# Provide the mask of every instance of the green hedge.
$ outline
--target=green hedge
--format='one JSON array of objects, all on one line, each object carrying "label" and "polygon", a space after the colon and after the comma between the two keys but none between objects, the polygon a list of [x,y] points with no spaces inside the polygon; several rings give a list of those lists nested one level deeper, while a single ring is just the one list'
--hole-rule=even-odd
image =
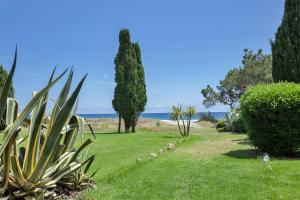
[{"label": "green hedge", "polygon": [[249,137],[255,146],[262,150],[274,155],[289,155],[297,150],[300,146],[300,85],[292,83],[283,82],[265,85],[260,85],[250,88],[243,96],[240,101],[240,105],[243,118]]}]

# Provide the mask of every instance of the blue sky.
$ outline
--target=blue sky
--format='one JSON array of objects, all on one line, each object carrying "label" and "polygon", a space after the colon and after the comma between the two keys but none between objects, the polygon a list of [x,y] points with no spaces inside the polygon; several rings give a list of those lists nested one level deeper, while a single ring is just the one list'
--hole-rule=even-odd
[{"label": "blue sky", "polygon": [[[39,90],[45,85],[53,67],[57,64],[59,73],[68,67],[73,66],[75,73],[75,84],[85,73],[89,74],[80,96],[79,113],[114,113],[111,104],[114,87],[114,67],[113,60],[118,50],[118,33],[121,28],[129,28],[132,40],[140,43],[145,70],[148,94],[148,103],[145,112],[168,112],[171,106],[178,103],[195,105],[199,111],[208,111],[201,104],[203,99],[200,90],[208,84],[215,86],[224,76],[230,68],[240,66],[244,48],[255,50],[262,48],[266,52],[270,52],[269,40],[273,38],[282,17],[284,0],[228,0],[224,1],[192,0],[150,0],[90,0],[86,1],[68,0],[34,1],[0,0],[0,24],[1,28],[0,41],[0,61],[8,70],[11,66],[11,61],[16,43],[19,49],[19,57],[14,82],[17,97],[22,107],[29,101],[33,90]],[[57,84],[50,97],[55,98],[62,84]],[[210,111],[222,111],[227,110],[225,106],[216,106]]]}]

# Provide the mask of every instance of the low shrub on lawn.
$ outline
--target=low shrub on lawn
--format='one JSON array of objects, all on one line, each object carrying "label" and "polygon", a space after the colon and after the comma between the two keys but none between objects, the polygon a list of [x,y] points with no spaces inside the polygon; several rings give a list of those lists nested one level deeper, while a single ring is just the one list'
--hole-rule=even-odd
[{"label": "low shrub on lawn", "polygon": [[200,116],[199,121],[206,121],[214,123],[217,123],[218,121],[212,114],[211,112],[206,112],[208,113],[201,113]]},{"label": "low shrub on lawn", "polygon": [[262,150],[274,155],[289,155],[295,153],[300,146],[300,84],[283,82],[281,83],[277,83],[265,85],[259,85],[248,89],[248,90],[243,96],[240,101],[240,105],[243,118],[249,137],[255,146]]}]

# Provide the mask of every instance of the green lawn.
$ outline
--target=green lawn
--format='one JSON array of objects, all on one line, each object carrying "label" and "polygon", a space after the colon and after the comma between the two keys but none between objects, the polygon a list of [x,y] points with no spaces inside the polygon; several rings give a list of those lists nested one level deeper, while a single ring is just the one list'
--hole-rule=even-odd
[{"label": "green lawn", "polygon": [[133,134],[98,134],[97,139],[90,150],[98,153],[93,168],[101,167],[95,178],[97,189],[87,191],[79,198],[84,199],[151,199],[155,200],[166,199],[214,199],[218,200],[225,199],[300,199],[300,160],[272,159],[271,165],[265,165],[255,151],[248,143],[245,135],[220,134],[211,128],[198,130],[183,143],[179,144],[175,151],[165,153],[153,160],[137,164],[136,157],[146,157],[152,152],[156,152],[165,147],[167,143],[179,140],[176,134],[149,132],[141,132]]}]

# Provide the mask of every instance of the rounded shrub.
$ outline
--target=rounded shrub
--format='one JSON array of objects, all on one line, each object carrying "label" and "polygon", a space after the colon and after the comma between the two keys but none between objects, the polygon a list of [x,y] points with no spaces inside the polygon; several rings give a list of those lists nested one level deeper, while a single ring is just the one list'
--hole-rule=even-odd
[{"label": "rounded shrub", "polygon": [[261,150],[274,155],[289,155],[295,153],[300,146],[300,84],[282,82],[280,83],[276,83],[265,85],[259,85],[248,89],[241,99],[240,102],[240,106],[243,118],[250,140],[252,140],[253,144]]},{"label": "rounded shrub", "polygon": [[219,120],[216,125],[216,128],[218,132],[225,132],[226,131],[226,127],[225,120]]}]

